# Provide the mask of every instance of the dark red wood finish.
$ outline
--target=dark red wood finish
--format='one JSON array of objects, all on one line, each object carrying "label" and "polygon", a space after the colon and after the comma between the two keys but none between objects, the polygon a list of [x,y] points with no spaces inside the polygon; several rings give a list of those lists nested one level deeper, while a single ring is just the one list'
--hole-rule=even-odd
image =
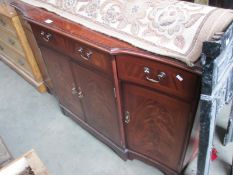
[{"label": "dark red wood finish", "polygon": [[174,170],[178,170],[179,165],[183,149],[184,141],[185,136],[191,119],[190,112],[190,105],[186,103],[168,96],[160,93],[156,91],[150,90],[140,86],[127,83],[124,83],[123,86],[125,97],[124,99],[125,103],[125,111],[128,111],[130,116],[130,122],[127,124],[125,124],[127,141],[127,147],[133,151],[141,154],[159,162],[165,165]]},{"label": "dark red wood finish", "polygon": [[84,120],[84,114],[82,108],[81,103],[78,97],[72,94],[72,89],[76,87],[74,79],[72,77],[72,73],[70,67],[70,58],[69,58],[64,55],[60,54],[56,51],[46,47],[40,44],[40,48],[47,67],[48,72],[53,84],[53,88],[57,97],[62,105],[63,105],[78,116],[79,117]]},{"label": "dark red wood finish", "polygon": [[[122,80],[128,81],[153,88],[155,88],[160,91],[169,94],[169,95],[178,97],[188,101],[192,101],[196,95],[196,87],[198,80],[198,76],[195,75],[172,66],[155,61],[153,61],[139,57],[124,55],[120,55],[122,56],[117,56],[117,62],[119,77]],[[154,83],[147,80],[146,76],[153,79],[158,79],[156,76],[161,72],[163,72],[167,75],[158,83]],[[143,71],[146,67],[150,69],[150,73],[148,75]]]},{"label": "dark red wood finish", "polygon": [[[42,43],[45,45],[55,49],[59,52],[65,52],[67,55],[71,57],[77,61],[81,62],[84,64],[89,66],[100,70],[112,76],[111,61],[111,56],[107,54],[92,47],[90,47],[85,44],[79,42],[69,37],[65,37],[61,34],[59,33],[40,26],[41,25],[36,25],[32,23],[30,23],[37,41]],[[44,37],[41,33],[44,33],[44,35],[50,35],[50,38],[49,43]],[[90,58],[87,60],[86,58],[88,53],[91,53]],[[82,49],[82,53],[78,50]]]},{"label": "dark red wood finish", "polygon": [[73,69],[76,82],[76,85],[80,87],[83,92],[83,96],[82,101],[86,117],[86,121],[89,125],[97,130],[102,134],[111,140],[115,143],[120,146],[121,144],[119,125],[116,104],[116,99],[114,96],[114,85],[112,81],[97,73],[98,72],[91,71],[74,62],[72,64],[72,69]]},{"label": "dark red wood finish", "polygon": [[[101,134],[113,141],[117,145],[121,146],[121,142],[117,109],[116,104],[115,90],[113,80],[107,75],[112,73],[111,57],[91,50],[93,58],[92,56],[89,60],[85,60],[76,49],[74,49],[72,53],[65,55],[62,53],[66,47],[70,49],[69,44],[72,45],[69,38],[63,37],[55,32],[53,32],[32,24],[32,29],[34,32],[38,42],[50,76],[54,86],[54,90],[61,104],[76,116],[87,123]],[[49,34],[51,37],[48,42],[41,33]],[[88,48],[79,43],[78,48]],[[66,55],[72,55],[77,54],[75,58]],[[77,48],[76,44],[74,48]],[[90,49],[86,51],[90,52]],[[81,98],[79,95],[81,92]]]},{"label": "dark red wood finish", "polygon": [[[30,22],[36,39],[39,44],[57,95],[60,101],[61,108],[65,114],[71,117],[76,121],[84,128],[115,150],[122,158],[135,158],[140,159],[157,167],[167,174],[171,175],[181,173],[185,155],[190,137],[199,94],[201,69],[198,64],[191,68],[177,60],[164,57],[153,54],[134,47],[129,44],[88,29],[80,25],[58,16],[45,10],[28,5],[22,2],[16,2],[12,4],[22,12],[26,20]],[[151,77],[154,78],[161,71],[165,72],[167,76],[158,83],[152,83],[145,79],[144,67],[147,66],[151,69]],[[130,113],[131,119],[128,124],[124,123],[126,110]],[[50,18],[54,22],[47,25],[44,21]],[[182,77],[182,81],[176,78],[178,74]],[[76,90],[75,95],[71,93],[73,88]],[[49,41],[44,34],[49,34]],[[91,57],[87,59],[88,55],[87,53],[91,53]]]}]

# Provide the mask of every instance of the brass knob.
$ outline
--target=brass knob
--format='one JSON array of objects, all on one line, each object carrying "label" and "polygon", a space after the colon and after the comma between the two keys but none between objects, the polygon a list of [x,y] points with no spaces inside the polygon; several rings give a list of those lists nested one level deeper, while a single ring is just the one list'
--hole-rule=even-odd
[{"label": "brass knob", "polygon": [[78,87],[78,93],[77,94],[79,98],[83,98],[84,97],[81,87]]},{"label": "brass knob", "polygon": [[81,54],[83,54],[84,49],[81,47],[78,49],[78,52]]},{"label": "brass knob", "polygon": [[77,90],[76,88],[73,83],[72,93],[73,95],[77,95],[79,99],[80,98],[83,98],[84,97],[83,93],[81,89],[81,86],[80,88],[79,86]]},{"label": "brass knob", "polygon": [[0,50],[3,51],[4,49],[4,47],[0,45]]},{"label": "brass knob", "polygon": [[78,92],[76,88],[74,86],[72,89],[72,94],[74,95],[78,94]]},{"label": "brass knob", "polygon": [[24,58],[23,60],[22,58],[18,60],[19,65],[23,66],[25,63]]},{"label": "brass knob", "polygon": [[44,36],[45,34],[45,32],[43,31],[41,31],[41,36]]},{"label": "brass knob", "polygon": [[45,31],[41,31],[41,33],[40,33],[44,41],[49,42],[52,38],[53,37],[52,34],[44,32]]},{"label": "brass knob", "polygon": [[2,26],[6,26],[6,24],[4,20],[0,18],[0,23]]},{"label": "brass knob", "polygon": [[90,51],[86,53],[86,58],[89,60],[91,57],[93,53]]},{"label": "brass knob", "polygon": [[11,38],[9,38],[8,41],[12,46],[15,45],[15,41]]},{"label": "brass knob", "polygon": [[125,123],[128,124],[130,123],[130,115],[129,111],[126,111],[125,114]]}]

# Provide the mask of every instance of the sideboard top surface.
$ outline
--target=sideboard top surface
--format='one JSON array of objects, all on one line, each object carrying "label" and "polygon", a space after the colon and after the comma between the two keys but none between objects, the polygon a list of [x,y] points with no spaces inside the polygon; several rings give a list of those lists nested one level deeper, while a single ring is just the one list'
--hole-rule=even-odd
[{"label": "sideboard top surface", "polygon": [[[80,41],[86,44],[99,49],[112,55],[119,55],[126,54],[133,55],[150,59],[174,66],[190,72],[192,72],[201,75],[201,68],[198,62],[194,67],[190,67],[180,61],[163,56],[158,55],[145,51],[120,40],[89,29],[81,25],[64,18],[58,15],[41,8],[36,7],[23,2],[18,1],[14,1],[11,5],[19,10],[28,21],[35,23],[39,25],[44,26],[54,31],[75,39]],[[54,22],[50,23],[46,22],[46,20],[51,20]]]}]

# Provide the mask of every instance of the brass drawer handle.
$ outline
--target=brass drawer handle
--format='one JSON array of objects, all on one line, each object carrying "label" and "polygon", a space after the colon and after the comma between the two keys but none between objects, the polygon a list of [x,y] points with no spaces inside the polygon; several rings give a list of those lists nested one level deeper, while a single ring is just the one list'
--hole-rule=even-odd
[{"label": "brass drawer handle", "polygon": [[163,79],[166,77],[166,73],[162,72],[161,72],[157,75],[156,79],[151,78],[149,77],[150,75],[150,68],[146,67],[144,67],[144,72],[146,76],[146,80],[147,80],[153,83],[158,83]]},{"label": "brass drawer handle", "polygon": [[125,123],[128,124],[129,124],[131,119],[130,120],[130,115],[129,111],[126,111],[125,114]]},{"label": "brass drawer handle", "polygon": [[83,93],[80,86],[79,88],[78,86],[78,91],[76,88],[74,84],[73,83],[72,93],[73,95],[77,95],[79,99],[80,98],[83,98],[84,97]]},{"label": "brass drawer handle", "polygon": [[22,59],[18,59],[18,63],[20,66],[24,66],[25,64],[24,59],[20,58]]},{"label": "brass drawer handle", "polygon": [[52,38],[53,37],[52,34],[48,33],[43,32],[45,31],[40,31],[42,32],[40,33],[42,37],[45,42],[49,42]]},{"label": "brass drawer handle", "polygon": [[84,50],[81,46],[78,50],[78,52],[82,55],[84,52]]},{"label": "brass drawer handle", "polygon": [[78,98],[83,98],[84,96],[82,91],[80,87],[78,89]]},{"label": "brass drawer handle", "polygon": [[88,59],[90,59],[93,53],[90,51],[86,53],[87,60]]},{"label": "brass drawer handle", "polygon": [[0,17],[0,23],[2,26],[6,26],[6,22],[2,19]]},{"label": "brass drawer handle", "polygon": [[78,93],[76,88],[74,86],[72,89],[72,94],[75,95]]},{"label": "brass drawer handle", "polygon": [[93,53],[92,52],[92,51],[85,52],[83,48],[81,46],[78,50],[78,51],[80,54],[81,58],[82,58],[88,61],[89,60],[91,59]]},{"label": "brass drawer handle", "polygon": [[0,45],[0,50],[3,51],[4,51],[4,47]]},{"label": "brass drawer handle", "polygon": [[13,47],[15,45],[15,41],[13,39],[9,38],[8,37],[8,41]]}]

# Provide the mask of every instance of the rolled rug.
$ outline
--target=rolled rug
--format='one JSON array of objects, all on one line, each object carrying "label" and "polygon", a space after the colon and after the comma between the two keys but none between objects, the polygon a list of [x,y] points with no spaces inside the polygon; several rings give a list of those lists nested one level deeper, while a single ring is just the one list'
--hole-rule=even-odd
[{"label": "rolled rug", "polygon": [[78,0],[74,1],[66,0],[20,0],[38,7],[41,7],[46,9],[72,21],[76,22],[91,29],[122,40],[142,49],[146,50],[159,55],[168,56],[186,63],[187,65],[191,66],[199,60],[201,54],[203,42],[211,39],[214,35],[214,34],[223,32],[233,21],[233,11],[204,5],[196,4],[189,2],[174,0],[89,0]]}]

